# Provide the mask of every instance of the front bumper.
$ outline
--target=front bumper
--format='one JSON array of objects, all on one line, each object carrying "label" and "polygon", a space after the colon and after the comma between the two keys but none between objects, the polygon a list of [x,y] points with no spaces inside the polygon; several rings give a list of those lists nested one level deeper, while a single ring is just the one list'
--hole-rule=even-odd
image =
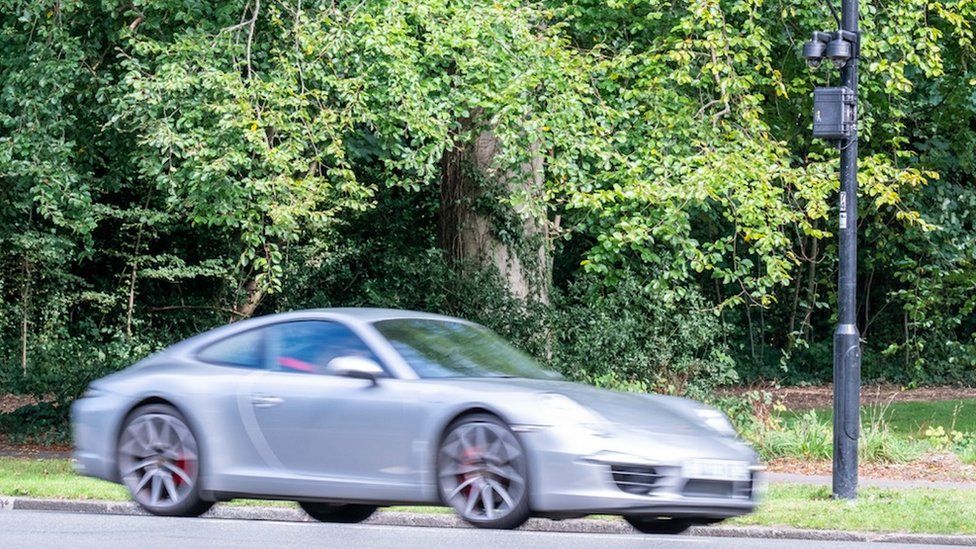
[{"label": "front bumper", "polygon": [[[747,514],[754,510],[765,487],[765,478],[753,452],[743,447],[724,453],[715,453],[715,446],[690,449],[680,444],[668,447],[658,441],[650,445],[646,439],[635,445],[633,438],[602,441],[590,439],[581,445],[578,432],[574,444],[560,446],[551,440],[535,445],[530,462],[532,485],[530,489],[530,507],[539,515],[556,517],[595,514],[639,515],[699,519],[703,521],[717,520]],[[750,462],[749,479],[733,481],[693,479],[683,475],[682,460],[692,458],[729,459]],[[620,475],[621,468],[626,471],[653,470],[655,477],[652,485],[646,492],[632,493],[625,477]],[[552,434],[534,433],[524,438],[537,435],[548,439]],[[628,448],[628,453],[620,452],[621,448]]]},{"label": "front bumper", "polygon": [[98,394],[77,399],[71,406],[71,422],[73,445],[72,459],[75,470],[80,474],[119,483],[115,458],[115,449],[120,421],[118,411],[124,404],[125,398],[109,393]]}]

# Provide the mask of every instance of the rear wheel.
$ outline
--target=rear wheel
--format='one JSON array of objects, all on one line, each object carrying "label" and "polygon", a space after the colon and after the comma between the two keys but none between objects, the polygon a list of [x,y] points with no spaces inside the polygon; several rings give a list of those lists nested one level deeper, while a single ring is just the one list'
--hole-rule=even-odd
[{"label": "rear wheel", "polygon": [[439,449],[437,459],[438,483],[443,501],[454,508],[462,519],[478,528],[511,529],[521,526],[529,517],[526,455],[522,446],[510,429],[496,417],[484,413],[460,418],[449,427]]},{"label": "rear wheel", "polygon": [[687,520],[661,518],[655,517],[625,516],[624,519],[637,530],[643,533],[654,534],[679,534],[689,529],[694,524]]},{"label": "rear wheel", "polygon": [[310,502],[298,502],[302,509],[313,518],[321,522],[344,523],[356,523],[361,522],[367,519],[374,513],[377,508],[376,506],[353,504],[341,504]]},{"label": "rear wheel", "polygon": [[214,503],[201,499],[199,492],[200,452],[195,438],[182,414],[170,405],[153,404],[138,408],[127,417],[123,426],[118,445],[118,460],[119,476],[135,501],[147,511],[155,515],[174,516],[197,516],[208,510]]}]

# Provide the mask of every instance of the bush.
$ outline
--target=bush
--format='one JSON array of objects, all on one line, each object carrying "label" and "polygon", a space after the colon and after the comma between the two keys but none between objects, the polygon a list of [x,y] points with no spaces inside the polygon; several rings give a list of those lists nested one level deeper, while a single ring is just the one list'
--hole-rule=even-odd
[{"label": "bush", "polygon": [[901,463],[908,462],[918,459],[925,451],[927,445],[893,434],[884,421],[870,423],[862,428],[858,447],[860,459],[865,462],[874,463]]},{"label": "bush", "polygon": [[644,288],[635,277],[626,278],[612,288],[588,279],[579,280],[566,292],[555,292],[548,304],[525,302],[510,296],[497,278],[486,272],[455,282],[449,309],[443,312],[467,318],[485,325],[547,365],[571,379],[610,389],[637,392],[659,392],[706,398],[714,387],[736,382],[735,365],[722,342],[721,327],[713,311],[699,295],[689,293],[682,300]]},{"label": "bush", "polygon": [[753,441],[762,455],[767,458],[788,457],[823,460],[832,458],[832,441],[831,426],[827,421],[820,418],[815,410],[810,410],[792,422],[788,423],[783,427],[772,426],[761,429],[755,433],[756,437]]},{"label": "bush", "polygon": [[781,413],[785,411],[785,407],[778,401],[774,402],[771,391],[756,389],[737,395],[716,397],[712,396],[705,399],[706,402],[720,409],[727,415],[737,431],[745,438],[750,439],[755,438],[754,434],[765,429],[774,429],[781,428],[782,422]]},{"label": "bush", "polygon": [[[446,263],[442,253],[426,241],[410,241],[418,237],[410,226],[376,238],[372,249],[350,249],[336,255],[342,261],[295,274],[289,281],[308,292],[289,290],[285,293],[302,297],[281,302],[284,309],[326,306],[387,306],[441,313],[464,318],[483,324],[538,360],[572,379],[608,388],[641,392],[655,391],[705,397],[713,387],[736,382],[735,365],[725,346],[722,327],[713,307],[695,291],[669,292],[649,290],[636,275],[626,275],[612,285],[596,278],[580,277],[563,290],[553,288],[548,303],[520,300],[511,295],[496,272],[466,268],[462,277]],[[376,254],[388,247],[398,247],[400,254]],[[341,268],[339,263],[347,263],[351,267]]]},{"label": "bush", "polygon": [[[369,262],[351,252],[341,256],[342,260],[371,266],[355,273],[329,268],[296,273],[291,282],[319,291],[295,292],[291,299],[273,298],[265,311],[330,306],[387,306],[435,312],[464,317],[485,325],[541,361],[572,379],[612,389],[645,392],[655,391],[703,397],[714,387],[736,381],[734,364],[727,354],[719,321],[702,297],[691,292],[680,298],[650,291],[631,276],[613,287],[585,279],[577,281],[566,293],[555,290],[549,303],[526,302],[510,296],[497,274],[469,271],[462,277],[449,267],[435,248],[416,253],[400,256],[396,262]],[[33,395],[47,406],[6,419],[6,425],[26,432],[52,423],[64,423],[70,402],[84,391],[90,381],[125,367],[156,350],[206,327],[185,323],[170,331],[144,329],[131,339],[114,330],[92,330],[74,334],[59,333],[32,341],[26,375],[19,367],[18,342],[9,340],[2,346],[6,355],[0,366],[0,382],[6,391]],[[201,322],[218,323],[221,319],[209,317]]]},{"label": "bush", "polygon": [[21,407],[12,412],[0,415],[0,432],[4,433],[7,442],[18,444],[40,444],[44,445],[63,444],[70,442],[70,435],[65,415],[67,408],[57,406],[48,402],[41,402],[36,404]]},{"label": "bush", "polygon": [[[735,411],[731,418],[740,418],[736,423],[745,439],[751,441],[764,459],[791,458],[827,460],[832,458],[833,446],[833,430],[831,421],[821,417],[814,409],[792,419],[785,419],[780,415],[785,409],[773,403],[772,408],[778,414],[770,414],[768,404],[764,407],[761,399],[748,395],[738,398],[738,403],[733,405],[727,402],[722,409]],[[897,435],[891,431],[883,410],[862,427],[859,438],[858,450],[860,461],[867,463],[903,463],[918,459],[930,445]],[[747,409],[761,410],[750,418],[744,415]]]},{"label": "bush", "polygon": [[157,347],[136,340],[116,336],[106,341],[93,340],[83,336],[53,338],[39,341],[31,347],[30,360],[26,373],[13,361],[4,361],[7,367],[0,371],[0,383],[7,391],[34,396],[38,403],[0,416],[0,424],[7,435],[33,440],[39,437],[42,441],[55,442],[66,440],[66,422],[71,402],[83,393],[91,381],[130,365],[148,354]]},{"label": "bush", "polygon": [[570,378],[608,387],[688,395],[699,398],[707,396],[712,388],[736,382],[735,365],[723,343],[721,326],[713,308],[708,306],[700,295],[690,292],[679,298],[670,292],[656,292],[644,287],[636,277],[629,275],[610,289],[583,278],[571,287],[570,291],[554,300],[556,308],[552,329],[551,364]]},{"label": "bush", "polygon": [[[976,433],[966,433],[956,430],[952,427],[947,429],[940,425],[927,428],[924,433],[926,440],[930,446],[938,450],[945,451],[952,451],[956,453],[964,463],[971,464],[976,464]],[[952,420],[954,425],[955,419]]]},{"label": "bush", "polygon": [[960,460],[967,464],[976,465],[976,437],[974,437],[973,442],[963,447],[958,453]]}]

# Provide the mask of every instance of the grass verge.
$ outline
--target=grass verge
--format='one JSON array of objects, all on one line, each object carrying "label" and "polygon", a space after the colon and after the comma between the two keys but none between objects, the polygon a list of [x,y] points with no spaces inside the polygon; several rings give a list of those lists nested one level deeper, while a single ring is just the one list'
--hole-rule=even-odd
[{"label": "grass verge", "polygon": [[41,498],[104,500],[118,501],[128,499],[128,494],[124,488],[115,484],[75,474],[69,460],[57,459],[40,459],[5,457],[0,457],[0,495],[11,496],[23,496]]},{"label": "grass verge", "polygon": [[[925,453],[953,451],[963,463],[976,463],[976,399],[925,402],[900,402],[866,406],[861,409],[861,438],[859,446],[860,459],[865,463],[907,463],[919,460]],[[715,403],[728,414],[744,437],[752,443],[764,459],[791,458],[814,460],[825,460],[830,458],[832,451],[832,410],[792,411],[773,401],[770,393],[754,391],[737,398],[725,398]]]},{"label": "grass verge", "polygon": [[[791,485],[773,485],[756,514],[731,520],[731,524],[862,531],[949,534],[976,534],[976,522],[972,521],[972,510],[976,508],[976,490],[913,489],[897,490],[868,488],[860,490],[860,497],[854,502],[831,500],[829,488],[823,487]],[[67,460],[46,460],[0,457],[0,495],[50,498],[124,501],[129,499],[125,490],[117,485],[76,475]],[[234,500],[233,505],[256,505],[289,506],[293,503],[258,500]],[[393,509],[433,513],[450,511],[442,507],[410,507]]]},{"label": "grass verge", "polygon": [[939,534],[976,534],[976,523],[972,519],[972,510],[976,508],[976,490],[952,490],[920,488],[899,490],[867,488],[859,490],[859,498],[853,501],[833,500],[828,487],[789,485],[774,485],[770,490],[757,513],[731,520],[730,524],[773,526],[787,526],[799,528],[857,531],[922,533]]},{"label": "grass verge", "polygon": [[[896,402],[882,405],[870,405],[862,407],[861,416],[863,425],[867,426],[878,418],[883,418],[888,429],[894,434],[913,437],[923,437],[926,429],[930,427],[941,426],[947,430],[951,429],[963,432],[976,432],[976,400],[970,399],[961,400]],[[818,416],[828,423],[832,423],[832,409],[817,410]],[[788,411],[785,415],[788,421],[795,421],[804,413]]]},{"label": "grass verge", "polygon": [[[69,460],[0,457],[0,496],[14,496],[53,499],[97,500],[106,501],[128,501],[130,497],[126,489],[119,485],[96,479],[78,475],[74,472]],[[295,506],[294,502],[269,500],[235,499],[228,504],[238,506],[261,506],[286,507]],[[393,509],[429,512],[450,512],[448,508],[436,507],[404,507]]]}]

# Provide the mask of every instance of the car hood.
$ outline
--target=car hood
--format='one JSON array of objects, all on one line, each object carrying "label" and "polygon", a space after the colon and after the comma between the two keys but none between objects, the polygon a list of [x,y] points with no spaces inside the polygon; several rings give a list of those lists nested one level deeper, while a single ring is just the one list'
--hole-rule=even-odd
[{"label": "car hood", "polygon": [[694,417],[694,409],[698,404],[686,399],[657,395],[618,392],[566,381],[525,379],[521,378],[487,379],[450,380],[449,385],[473,389],[481,393],[507,392],[554,393],[564,395],[610,422],[617,429],[677,435],[695,435],[706,434],[714,436],[714,432]]}]

